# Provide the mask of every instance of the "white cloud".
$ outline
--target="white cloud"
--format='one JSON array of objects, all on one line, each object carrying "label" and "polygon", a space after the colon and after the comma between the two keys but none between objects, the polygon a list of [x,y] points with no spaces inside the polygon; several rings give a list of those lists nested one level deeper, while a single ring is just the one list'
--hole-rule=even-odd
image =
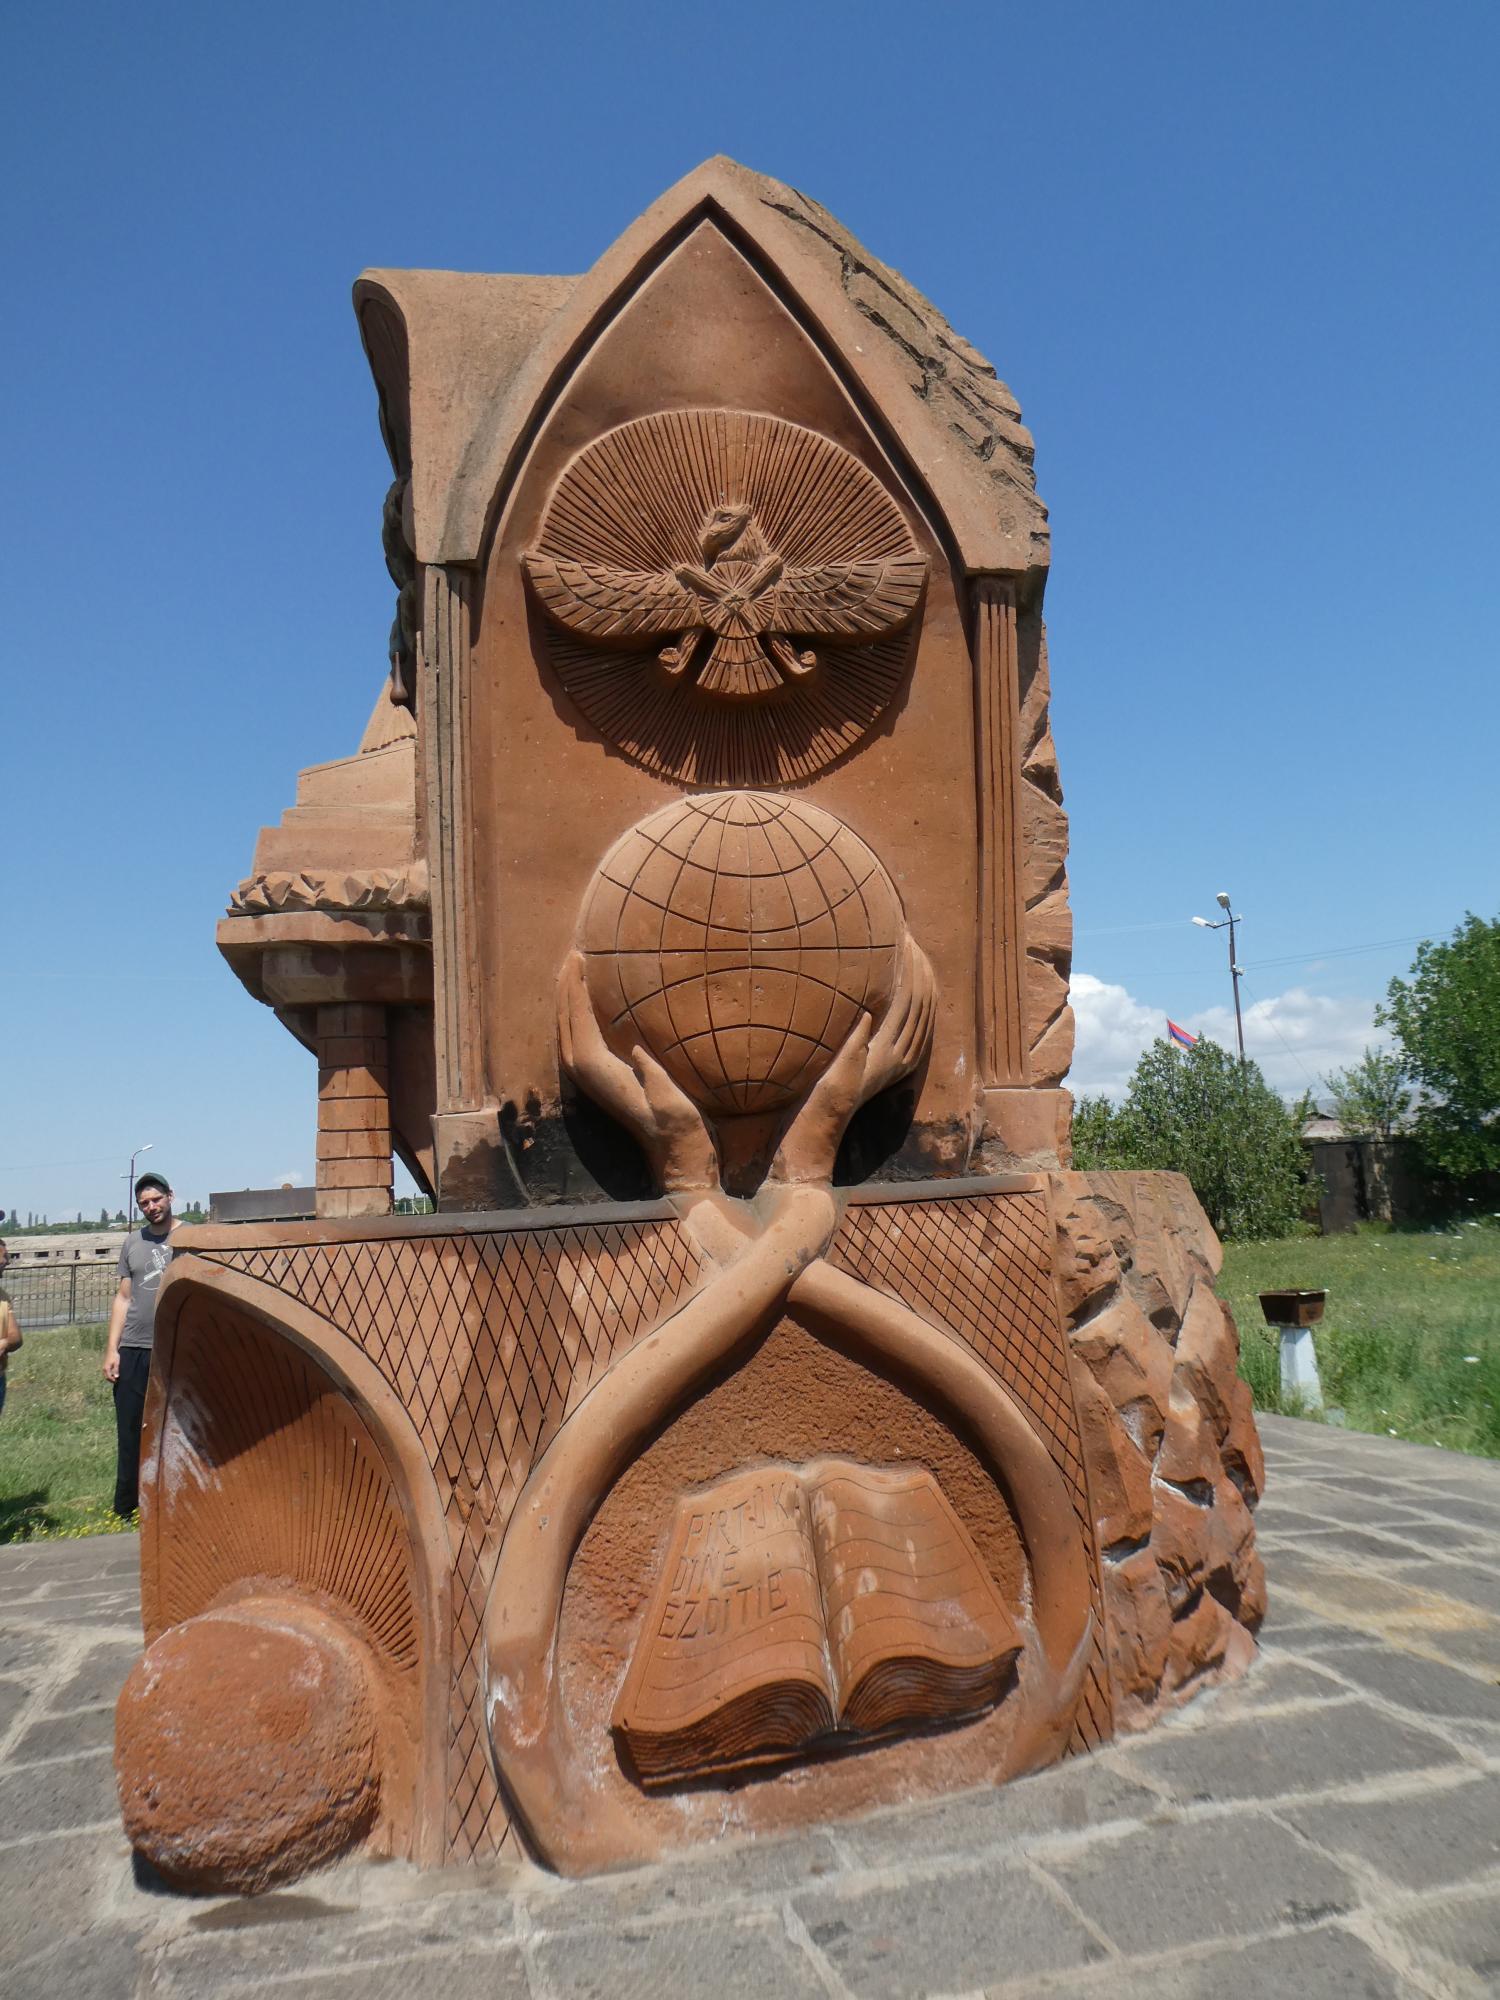
[{"label": "white cloud", "polygon": [[287,1170],[274,1175],[270,1183],[271,1187],[282,1187],[288,1185],[298,1187],[304,1184],[305,1174],[300,1170]]},{"label": "white cloud", "polygon": [[[1258,1063],[1270,1084],[1284,1094],[1294,1096],[1309,1088],[1318,1097],[1326,1096],[1323,1080],[1330,1071],[1355,1063],[1369,1045],[1387,1045],[1389,1034],[1375,1027],[1373,999],[1317,995],[1300,986],[1273,997],[1256,1000],[1243,1008],[1246,1054]],[[1202,1031],[1226,1047],[1234,1047],[1233,1009],[1222,1006],[1206,1010],[1186,1023],[1194,1032]]]},{"label": "white cloud", "polygon": [[[1244,1014],[1246,1054],[1259,1065],[1271,1086],[1290,1098],[1308,1089],[1324,1097],[1323,1079],[1330,1071],[1356,1062],[1368,1045],[1385,1045],[1389,1036],[1373,1024],[1374,1000],[1359,998],[1331,998],[1295,986],[1282,994],[1246,1003]],[[1137,1000],[1121,985],[1109,984],[1087,973],[1074,974],[1071,995],[1078,1025],[1077,1051],[1068,1084],[1075,1094],[1122,1096],[1141,1052],[1166,1032],[1166,1013]],[[1232,1049],[1236,1043],[1232,1008],[1218,1006],[1180,1017],[1180,1025]]]},{"label": "white cloud", "polygon": [[1166,1033],[1166,1015],[1135,1000],[1123,986],[1107,983],[1088,973],[1074,973],[1071,983],[1071,998],[1078,1028],[1074,1063],[1067,1081],[1076,1096],[1105,1094],[1115,1099],[1123,1095],[1139,1056],[1153,1040]]}]

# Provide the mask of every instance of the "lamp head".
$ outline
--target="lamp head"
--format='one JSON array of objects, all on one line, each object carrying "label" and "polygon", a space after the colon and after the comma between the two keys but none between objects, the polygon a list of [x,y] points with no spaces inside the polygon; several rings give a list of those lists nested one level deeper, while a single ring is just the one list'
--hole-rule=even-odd
[{"label": "lamp head", "polygon": [[1214,927],[1210,921],[1199,916],[1194,916],[1190,921],[1196,926],[1204,928],[1212,928]]},{"label": "lamp head", "polygon": [[1227,911],[1230,906],[1230,897],[1228,892],[1219,892],[1216,896],[1216,900],[1221,908]]}]

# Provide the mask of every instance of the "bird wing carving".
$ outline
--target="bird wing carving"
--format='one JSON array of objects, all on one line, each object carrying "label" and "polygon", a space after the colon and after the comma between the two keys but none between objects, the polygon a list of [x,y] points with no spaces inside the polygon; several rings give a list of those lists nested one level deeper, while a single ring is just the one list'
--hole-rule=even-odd
[{"label": "bird wing carving", "polygon": [[708,605],[717,604],[725,593],[726,586],[707,571],[694,565],[683,564],[675,567],[671,574],[687,593]]},{"label": "bird wing carving", "polygon": [[589,563],[532,552],[524,560],[541,605],[557,623],[582,636],[599,639],[678,633],[701,622],[702,600],[684,584],[682,572],[633,570],[600,563]]},{"label": "bird wing carving", "polygon": [[766,624],[776,631],[847,639],[880,635],[906,621],[918,604],[926,573],[926,561],[920,557],[786,568],[776,586],[761,599]]}]

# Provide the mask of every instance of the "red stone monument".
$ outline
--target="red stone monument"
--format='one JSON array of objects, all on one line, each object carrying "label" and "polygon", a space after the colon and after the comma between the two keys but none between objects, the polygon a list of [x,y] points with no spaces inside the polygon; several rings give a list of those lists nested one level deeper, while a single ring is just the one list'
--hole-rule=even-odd
[{"label": "red stone monument", "polygon": [[[432,1864],[517,1850],[569,1873],[1011,1777],[1134,1728],[1252,1657],[1264,1591],[1250,1520],[1263,1472],[1232,1321],[1212,1292],[1218,1245],[1182,1179],[1069,1172],[1070,922],[1041,609],[1049,542],[1018,407],[990,367],[922,298],[802,195],[719,159],[680,182],[580,279],[369,271],[354,296],[395,478],[385,506],[385,553],[399,593],[390,679],[356,756],[306,771],[219,927],[220,950],[317,1060],[317,1221],[186,1229],[161,1297],[142,1500],[146,1653],[121,1698],[118,1767],[129,1836],[171,1881],[256,1889],[358,1845]],[[391,1214],[393,1151],[437,1201],[430,1217]]]}]

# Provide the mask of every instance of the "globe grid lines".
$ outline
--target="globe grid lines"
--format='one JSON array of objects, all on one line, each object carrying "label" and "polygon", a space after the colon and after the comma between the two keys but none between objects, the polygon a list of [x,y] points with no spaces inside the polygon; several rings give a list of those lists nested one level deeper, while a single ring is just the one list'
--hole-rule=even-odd
[{"label": "globe grid lines", "polygon": [[[662,1050],[664,1056],[680,1050],[704,1087],[717,1097],[727,1093],[739,1099],[738,1109],[748,1108],[748,1101],[772,1083],[792,1036],[804,1045],[804,1059],[818,1051],[832,1052],[828,1035],[838,1001],[853,999],[842,985],[817,978],[804,966],[806,949],[832,950],[842,957],[851,948],[838,944],[817,947],[761,945],[760,950],[784,957],[795,952],[796,965],[771,967],[758,960],[754,914],[741,932],[744,959],[738,960],[740,947],[712,947],[706,942],[711,931],[734,931],[732,923],[703,921],[703,942],[696,947],[665,945],[665,930],[671,911],[671,890],[666,903],[658,904],[635,887],[611,878],[628,896],[633,894],[659,910],[661,917],[656,950],[651,954],[660,964],[671,958],[696,958],[694,969],[633,997],[617,1021],[628,1017],[644,1037],[646,1030],[638,1012],[658,998],[664,1001],[674,1040]],[[815,1036],[793,1028],[794,1010],[790,1006],[778,1046],[760,1073],[731,1078],[724,1062],[724,1034],[742,1034],[753,1048],[756,1022],[726,1022],[713,1019],[714,987],[710,972],[741,972],[748,981],[758,971],[775,970],[787,978],[794,999],[798,986],[817,985],[829,995],[822,1022]],[[727,814],[708,817],[680,857],[673,881],[674,891],[688,867],[701,868],[712,884],[723,878],[756,881],[762,879],[755,870],[722,866],[723,835]],[[674,989],[695,987],[704,984],[709,1023],[705,1030],[679,1021],[671,999]],[[693,858],[698,842],[716,825],[722,835],[713,868]],[[873,931],[861,891],[864,883],[851,879],[851,886],[828,910],[828,915],[858,894],[865,913],[867,934]],[[801,866],[811,868],[813,863],[834,848],[838,831],[825,836],[811,854],[804,851]],[[869,947],[859,948],[863,975],[855,1019],[869,991]],[[721,1080],[717,1083],[705,1074],[699,1051],[712,1054]],[[784,813],[743,829],[747,832],[762,832],[766,823],[779,823]],[[671,851],[644,835],[654,852]],[[710,962],[716,957],[732,963],[715,966]],[[616,956],[633,955],[616,945]],[[786,935],[781,926],[772,935]],[[616,924],[623,920],[623,905]],[[872,866],[863,880],[875,872]]]},{"label": "globe grid lines", "polygon": [[[853,830],[819,808],[787,798],[743,792],[687,797],[650,813],[610,849],[585,902],[581,932],[587,958],[611,969],[604,994],[593,988],[615,1039],[625,1027],[712,1107],[727,1115],[779,1109],[793,1101],[830,1060],[864,1014],[878,1007],[894,981],[896,949],[903,929],[898,898],[877,857]],[[858,903],[857,938],[839,935],[839,913]],[[609,944],[586,937],[600,918],[609,926]],[[631,969],[657,972],[655,983],[640,988]],[[697,879],[687,910],[681,908],[683,882]],[[723,886],[736,890],[739,909],[724,907]],[[827,928],[831,936],[812,943],[807,932]],[[769,1019],[754,1012],[771,997]]]}]

